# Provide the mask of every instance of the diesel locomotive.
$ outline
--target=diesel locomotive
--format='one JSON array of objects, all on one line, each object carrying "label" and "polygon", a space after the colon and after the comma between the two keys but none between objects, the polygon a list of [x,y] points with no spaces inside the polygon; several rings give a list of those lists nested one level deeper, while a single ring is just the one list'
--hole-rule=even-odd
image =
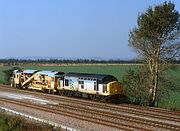
[{"label": "diesel locomotive", "polygon": [[123,88],[121,84],[115,77],[111,75],[101,74],[96,74],[78,73],[72,72],[68,73],[52,71],[27,70],[14,70],[10,79],[11,86],[14,87],[26,89],[40,90],[44,92],[52,93],[56,93],[61,95],[72,96],[77,96],[91,99],[95,99],[108,101],[109,100],[116,99],[121,96],[123,92]]}]

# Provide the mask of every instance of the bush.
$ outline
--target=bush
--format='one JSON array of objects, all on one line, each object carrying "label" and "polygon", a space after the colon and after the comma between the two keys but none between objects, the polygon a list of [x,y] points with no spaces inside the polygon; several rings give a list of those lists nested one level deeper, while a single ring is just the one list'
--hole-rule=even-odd
[{"label": "bush", "polygon": [[123,78],[123,83],[125,90],[124,88],[125,92],[124,90],[125,95],[129,98],[130,102],[134,104],[145,105],[149,104],[148,103],[148,89],[149,91],[148,86],[149,82],[148,77],[149,77],[147,72],[138,70],[134,71],[136,70],[129,69],[131,70],[128,70],[126,75]]},{"label": "bush", "polygon": [[62,129],[60,128],[55,129],[53,126],[42,123],[37,123],[30,121],[27,120],[19,116],[13,116],[5,114],[1,112],[0,115],[0,131],[25,131],[23,130],[30,131],[53,131],[51,130],[55,131],[59,131]]},{"label": "bush", "polygon": [[22,129],[23,123],[22,125],[23,122],[21,118],[19,117],[12,117],[9,115],[5,115],[1,113],[0,116],[0,130],[5,131],[13,131],[11,130],[16,131],[18,131]]},{"label": "bush", "polygon": [[[148,71],[148,69],[143,66],[136,70],[129,69],[126,74],[123,78],[124,91],[125,95],[129,98],[130,102],[131,103],[141,105],[148,105],[149,97],[149,88],[151,80],[150,74]],[[167,99],[172,92],[180,91],[180,87],[174,79],[173,77],[166,77],[168,76],[165,71],[164,73],[159,73],[158,82],[158,86],[156,96],[156,106],[160,105],[159,104],[159,102],[163,101],[163,99]]]},{"label": "bush", "polygon": [[3,71],[4,75],[4,84],[10,84],[10,77],[11,77],[14,70],[22,70],[18,67],[13,67],[12,69],[6,70]]}]

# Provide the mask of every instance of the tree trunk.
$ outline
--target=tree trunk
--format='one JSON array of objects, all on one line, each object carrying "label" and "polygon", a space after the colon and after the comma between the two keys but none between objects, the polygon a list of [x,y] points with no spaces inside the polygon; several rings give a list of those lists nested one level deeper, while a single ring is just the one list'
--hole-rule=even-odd
[{"label": "tree trunk", "polygon": [[153,78],[152,82],[153,80],[152,87],[150,90],[150,95],[149,106],[155,107],[153,106],[155,106],[156,98],[157,89],[158,81],[158,65],[155,66],[155,71],[153,73]]},{"label": "tree trunk", "polygon": [[154,85],[153,99],[153,103],[152,101],[153,105],[151,106],[155,106],[156,97],[158,84],[158,61],[157,59],[155,66],[155,72]]},{"label": "tree trunk", "polygon": [[155,106],[156,98],[158,83],[158,70],[159,66],[158,68],[159,61],[158,60],[159,50],[155,52],[155,56],[152,63],[152,68],[151,73],[152,77],[150,78],[152,78],[152,82],[150,90],[149,105],[150,106],[154,107]]}]

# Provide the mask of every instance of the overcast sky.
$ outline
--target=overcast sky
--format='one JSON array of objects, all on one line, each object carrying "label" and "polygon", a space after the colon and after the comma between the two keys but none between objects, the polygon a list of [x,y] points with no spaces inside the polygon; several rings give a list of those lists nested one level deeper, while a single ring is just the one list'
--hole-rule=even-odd
[{"label": "overcast sky", "polygon": [[[136,55],[130,47],[128,47],[128,34],[131,29],[136,26],[137,18],[138,14],[145,11],[148,7],[164,2],[163,0],[0,0],[0,58],[15,58],[44,57],[51,57],[56,58],[60,57],[65,58],[80,58],[125,59],[131,59],[136,58]],[[180,0],[175,0],[173,1],[176,5],[176,10],[180,11]]]}]

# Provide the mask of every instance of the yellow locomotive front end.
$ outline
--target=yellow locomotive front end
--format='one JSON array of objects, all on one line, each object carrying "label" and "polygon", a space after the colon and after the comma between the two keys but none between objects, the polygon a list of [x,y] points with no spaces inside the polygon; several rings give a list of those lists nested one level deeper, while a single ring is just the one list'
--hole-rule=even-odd
[{"label": "yellow locomotive front end", "polygon": [[117,81],[111,81],[113,82],[109,82],[107,85],[107,94],[108,96],[117,95],[121,95],[123,92],[123,88],[121,84],[122,83],[120,83]]}]

